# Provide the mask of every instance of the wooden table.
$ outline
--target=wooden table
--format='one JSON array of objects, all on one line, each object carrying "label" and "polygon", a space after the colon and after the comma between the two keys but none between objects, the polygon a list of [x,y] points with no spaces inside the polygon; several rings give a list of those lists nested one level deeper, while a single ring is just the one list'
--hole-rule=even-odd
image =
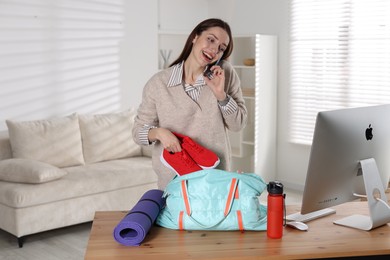
[{"label": "wooden table", "polygon": [[[333,224],[334,220],[353,214],[362,214],[367,212],[367,202],[351,202],[334,207],[337,211],[335,214],[308,222],[309,230],[305,232],[286,227],[282,239],[269,239],[265,232],[246,231],[242,233],[238,231],[225,231],[221,232],[211,231],[176,231],[155,226],[154,225],[140,247],[129,247],[121,245],[115,241],[112,234],[115,227],[127,212],[96,212],[86,252],[85,259],[155,259],[159,260],[168,259],[258,259],[262,258],[273,259],[284,259],[323,258],[353,256],[384,255],[390,255],[390,228],[389,224],[370,231],[362,231]],[[300,206],[287,206],[287,214],[299,211]]]}]

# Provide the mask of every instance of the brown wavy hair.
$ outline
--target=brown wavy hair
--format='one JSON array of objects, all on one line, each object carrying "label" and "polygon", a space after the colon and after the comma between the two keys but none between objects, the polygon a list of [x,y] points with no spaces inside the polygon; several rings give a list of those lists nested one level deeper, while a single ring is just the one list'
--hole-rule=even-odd
[{"label": "brown wavy hair", "polygon": [[219,27],[226,31],[229,37],[229,43],[227,46],[226,50],[223,52],[222,59],[223,60],[227,59],[231,54],[233,50],[233,40],[231,30],[229,24],[224,21],[220,19],[215,18],[212,18],[205,20],[198,24],[193,30],[190,34],[187,39],[184,47],[180,55],[179,56],[170,66],[171,67],[187,59],[191,52],[193,43],[192,42],[194,38],[198,35],[198,36],[204,31],[212,27]]}]

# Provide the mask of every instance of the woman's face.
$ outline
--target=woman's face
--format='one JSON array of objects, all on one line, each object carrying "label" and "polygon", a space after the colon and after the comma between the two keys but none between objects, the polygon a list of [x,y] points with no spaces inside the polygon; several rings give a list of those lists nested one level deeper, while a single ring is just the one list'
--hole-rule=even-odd
[{"label": "woman's face", "polygon": [[219,27],[212,27],[202,32],[199,36],[198,34],[193,41],[193,45],[192,49],[191,54],[198,62],[201,66],[205,66],[217,60],[222,56],[228,45],[230,40],[228,35],[225,30]]}]

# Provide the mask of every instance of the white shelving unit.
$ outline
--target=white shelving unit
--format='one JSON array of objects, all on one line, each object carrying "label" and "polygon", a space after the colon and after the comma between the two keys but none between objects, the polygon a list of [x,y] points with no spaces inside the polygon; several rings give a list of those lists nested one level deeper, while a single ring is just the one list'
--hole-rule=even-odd
[{"label": "white shelving unit", "polygon": [[[275,171],[276,149],[276,78],[277,40],[275,36],[256,34],[244,35],[234,36],[234,49],[230,59],[240,78],[244,97],[248,112],[248,122],[246,127],[239,132],[229,132],[230,139],[232,150],[232,171],[255,172],[266,178],[267,175],[272,176]],[[188,32],[172,31],[159,31],[159,70],[165,66],[161,55],[160,50],[167,52],[171,50],[170,58],[168,64],[178,57],[183,47],[188,36]],[[249,58],[255,59],[255,66],[244,66],[244,60]]]},{"label": "white shelving unit", "polygon": [[[267,176],[273,176],[276,166],[276,143],[277,89],[276,83],[277,49],[277,40],[276,36],[256,34],[234,36],[234,49],[230,60],[237,72],[240,78],[244,98],[248,112],[248,122],[245,128],[237,133],[229,132],[232,148],[232,171],[254,172],[267,179]],[[255,59],[255,66],[244,66],[244,60],[249,58]]]}]

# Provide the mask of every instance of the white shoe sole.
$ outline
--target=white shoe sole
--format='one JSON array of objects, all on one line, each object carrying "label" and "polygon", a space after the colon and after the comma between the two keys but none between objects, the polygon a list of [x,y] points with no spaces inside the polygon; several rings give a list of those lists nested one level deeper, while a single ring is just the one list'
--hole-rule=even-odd
[{"label": "white shoe sole", "polygon": [[220,161],[219,157],[218,160],[219,161],[216,161],[214,165],[209,167],[200,165],[198,164],[201,168],[205,170],[208,169],[213,169],[219,165]]}]

